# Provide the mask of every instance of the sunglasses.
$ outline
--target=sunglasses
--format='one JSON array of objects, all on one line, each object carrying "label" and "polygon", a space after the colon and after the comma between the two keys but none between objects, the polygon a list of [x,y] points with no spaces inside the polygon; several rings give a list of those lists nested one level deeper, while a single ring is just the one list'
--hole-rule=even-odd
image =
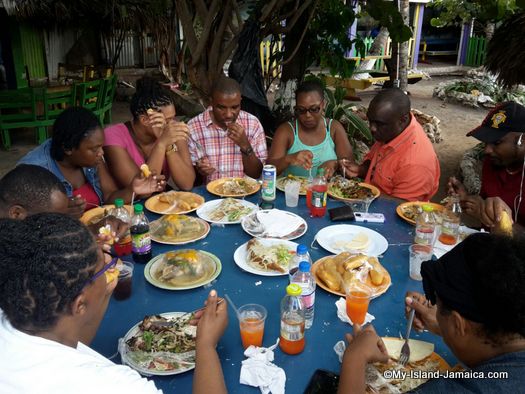
[{"label": "sunglasses", "polygon": [[106,279],[106,282],[109,283],[113,280],[114,280],[116,276],[114,272],[111,271],[116,267],[116,266],[119,259],[115,256],[110,262],[104,265],[100,270],[93,274],[93,276],[87,280],[84,286],[84,287],[92,283],[102,275],[104,274]]},{"label": "sunglasses", "polygon": [[294,110],[295,114],[299,115],[303,115],[307,113],[308,112],[311,114],[316,114],[320,112],[321,108],[320,106],[316,106],[316,107],[305,108],[299,107],[295,107]]}]

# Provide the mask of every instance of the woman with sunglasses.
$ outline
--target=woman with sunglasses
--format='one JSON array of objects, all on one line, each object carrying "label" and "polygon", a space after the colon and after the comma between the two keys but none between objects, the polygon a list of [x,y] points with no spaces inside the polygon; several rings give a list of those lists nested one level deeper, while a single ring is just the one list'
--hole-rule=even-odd
[{"label": "woman with sunglasses", "polygon": [[[78,221],[65,215],[48,213],[32,215],[23,220],[0,219],[0,355],[0,393],[7,393],[127,393],[160,393],[153,382],[141,377],[137,372],[126,366],[116,364],[88,347],[96,333],[116,284],[115,275],[115,260],[106,259],[87,228]],[[217,306],[217,294],[212,290],[203,311],[196,314],[197,333],[196,346],[196,368],[194,378],[194,392],[226,392],[220,364],[215,348],[227,324],[226,302]]]},{"label": "woman with sunglasses", "polygon": [[325,168],[325,177],[330,178],[338,168],[338,159],[353,159],[352,149],[344,128],[338,121],[325,118],[323,114],[325,105],[323,87],[320,83],[313,81],[306,81],[301,84],[296,91],[295,121],[285,123],[279,126],[273,139],[267,162],[276,166],[278,175],[282,173],[303,176],[315,175],[319,167]]}]

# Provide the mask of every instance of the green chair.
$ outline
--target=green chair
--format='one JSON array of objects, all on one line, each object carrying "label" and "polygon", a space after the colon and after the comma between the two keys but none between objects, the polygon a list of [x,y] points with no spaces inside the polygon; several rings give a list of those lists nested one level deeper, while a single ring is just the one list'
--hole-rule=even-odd
[{"label": "green chair", "polygon": [[50,120],[54,121],[63,111],[65,109],[74,105],[75,103],[74,89],[71,85],[71,87],[64,86],[61,90],[56,90],[56,88],[47,89],[44,94],[44,116],[46,120]]},{"label": "green chair", "polygon": [[110,77],[104,80],[104,87],[103,94],[101,100],[101,106],[98,111],[101,124],[109,124],[112,122],[112,118],[111,114],[113,101],[115,95],[117,82],[117,77],[115,74]]},{"label": "green chair", "polygon": [[11,147],[10,129],[15,129],[31,127],[36,129],[38,143],[42,143],[47,137],[46,124],[39,115],[39,104],[43,99],[40,89],[25,88],[23,89],[6,91],[0,94],[0,132],[3,147],[7,150]]},{"label": "green chair", "polygon": [[104,80],[96,80],[78,83],[74,85],[74,94],[76,105],[89,109],[98,115],[102,104],[102,97],[104,89]]}]

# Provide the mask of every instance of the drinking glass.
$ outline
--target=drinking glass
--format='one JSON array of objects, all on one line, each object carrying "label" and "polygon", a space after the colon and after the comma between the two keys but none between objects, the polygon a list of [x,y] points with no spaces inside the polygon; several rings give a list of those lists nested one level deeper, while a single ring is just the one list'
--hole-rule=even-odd
[{"label": "drinking glass", "polygon": [[258,304],[247,304],[240,307],[238,311],[239,313],[239,317],[240,331],[243,348],[245,349],[252,345],[260,347],[262,346],[265,320],[267,316],[267,312],[266,308]]},{"label": "drinking glass", "polygon": [[421,272],[420,274],[422,262],[427,261],[432,259],[433,249],[431,245],[426,245],[414,244],[409,247],[409,274],[410,278],[416,280],[421,281],[422,279]]}]

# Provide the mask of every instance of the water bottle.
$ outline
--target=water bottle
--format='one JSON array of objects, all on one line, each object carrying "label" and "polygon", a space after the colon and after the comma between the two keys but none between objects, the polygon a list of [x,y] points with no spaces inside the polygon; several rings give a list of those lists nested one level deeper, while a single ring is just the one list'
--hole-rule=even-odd
[{"label": "water bottle", "polygon": [[459,198],[458,196],[449,196],[449,201],[444,212],[442,216],[441,232],[438,239],[442,243],[448,245],[453,245],[457,242],[459,234],[459,230],[461,218],[461,208]]},{"label": "water bottle", "polygon": [[152,250],[149,226],[149,222],[143,212],[143,206],[140,204],[134,204],[134,214],[131,220],[130,232],[132,239],[132,252],[134,261],[138,263],[147,263],[152,257]]},{"label": "water bottle", "polygon": [[326,214],[327,193],[328,187],[326,181],[324,177],[324,168],[318,168],[317,175],[314,180],[311,189],[311,196],[310,217],[322,217]]},{"label": "water bottle", "polygon": [[299,265],[300,262],[305,261],[312,263],[312,261],[308,252],[308,249],[306,245],[301,244],[297,246],[296,255],[291,259],[290,260],[288,269],[289,273],[289,279],[291,284],[292,278],[292,277],[298,269]]},{"label": "water bottle", "polygon": [[414,242],[417,244],[433,246],[435,240],[436,228],[436,223],[432,212],[433,210],[432,206],[428,204],[424,204],[422,207],[422,211],[419,215],[416,220],[416,231],[415,238]]},{"label": "water bottle", "polygon": [[312,326],[314,317],[315,291],[316,287],[316,283],[310,271],[311,263],[307,261],[302,261],[299,265],[299,270],[293,275],[291,283],[299,285],[302,289],[301,298],[305,313],[305,328],[308,329]]},{"label": "water bottle", "polygon": [[[131,236],[129,228],[126,232],[119,237],[119,241],[114,244],[114,248],[116,255],[121,256],[128,255],[132,253],[132,243]],[[124,200],[119,198],[114,201],[115,209],[110,210],[109,214],[117,218],[126,224],[130,225],[131,221],[131,216],[128,211],[124,206]]]},{"label": "water bottle", "polygon": [[286,289],[287,295],[281,300],[281,314],[280,337],[279,346],[283,352],[292,355],[299,354],[304,350],[305,344],[305,323],[304,310],[301,298],[301,287],[296,284],[289,284]]}]

